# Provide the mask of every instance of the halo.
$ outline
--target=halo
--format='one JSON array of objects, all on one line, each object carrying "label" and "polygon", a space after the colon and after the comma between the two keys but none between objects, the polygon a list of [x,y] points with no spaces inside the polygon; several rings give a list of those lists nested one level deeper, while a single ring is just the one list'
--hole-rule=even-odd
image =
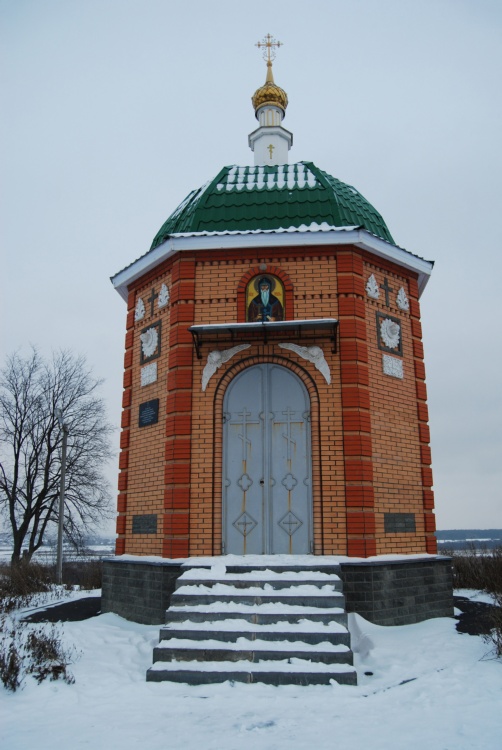
[{"label": "halo", "polygon": [[276,286],[276,280],[271,276],[263,274],[257,277],[256,277],[253,283],[255,289],[258,295],[259,291],[259,285],[262,280],[266,279],[270,286],[270,292],[273,293]]}]

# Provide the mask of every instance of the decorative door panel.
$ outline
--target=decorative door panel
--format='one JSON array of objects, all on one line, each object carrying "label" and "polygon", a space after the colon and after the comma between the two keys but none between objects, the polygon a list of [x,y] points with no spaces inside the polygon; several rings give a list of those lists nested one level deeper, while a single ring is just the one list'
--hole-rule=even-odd
[{"label": "decorative door panel", "polygon": [[234,379],[227,390],[224,403],[223,520],[225,554],[308,554],[311,550],[312,528],[311,515],[310,428],[308,395],[300,379],[287,369],[276,365],[264,364],[247,369]]},{"label": "decorative door panel", "polygon": [[265,373],[262,367],[253,367],[240,374],[230,385],[227,391],[224,406],[224,456],[223,501],[226,533],[225,552],[236,554],[263,554],[264,505],[263,501],[264,489],[263,483],[264,449],[263,437],[264,429],[264,407],[263,402]]}]

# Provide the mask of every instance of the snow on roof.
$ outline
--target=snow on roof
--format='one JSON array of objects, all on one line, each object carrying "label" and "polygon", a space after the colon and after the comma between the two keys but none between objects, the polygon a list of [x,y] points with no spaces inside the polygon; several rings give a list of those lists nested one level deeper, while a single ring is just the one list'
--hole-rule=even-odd
[{"label": "snow on roof", "polygon": [[313,172],[303,163],[285,165],[279,165],[276,172],[270,172],[262,166],[249,166],[243,167],[233,166],[216,186],[218,191],[225,190],[229,192],[235,190],[239,191],[243,190],[284,189],[292,190],[296,188],[302,189],[319,187],[320,183]]},{"label": "snow on roof", "polygon": [[276,234],[306,232],[326,232],[330,231],[343,232],[351,231],[360,228],[357,226],[351,226],[337,227],[326,222],[318,223],[313,221],[310,225],[303,224],[296,226],[283,227],[275,229],[230,230],[214,231],[208,231],[180,233],[173,233],[171,237],[189,237],[247,235],[250,234]]}]

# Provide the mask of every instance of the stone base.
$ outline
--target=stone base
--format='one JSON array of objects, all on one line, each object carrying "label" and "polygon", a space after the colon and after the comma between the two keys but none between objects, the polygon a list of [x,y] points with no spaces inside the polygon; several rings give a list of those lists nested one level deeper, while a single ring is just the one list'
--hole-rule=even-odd
[{"label": "stone base", "polygon": [[[400,625],[416,623],[429,618],[453,616],[452,566],[450,558],[425,556],[421,558],[372,559],[352,562],[345,559],[333,558],[333,562],[340,563],[347,612],[356,612],[371,622],[381,625]],[[103,569],[102,612],[113,612],[129,620],[145,624],[163,624],[176,581],[183,570],[182,562],[165,559],[150,560],[123,558],[119,556],[104,560]],[[316,565],[316,556],[309,556],[309,567]],[[224,562],[224,558],[219,557],[214,560]]]},{"label": "stone base", "polygon": [[435,617],[453,617],[453,584],[451,559],[443,556],[434,557],[428,556],[423,558],[387,560],[371,560],[356,562],[341,561],[341,572],[347,612],[355,612],[377,625],[400,625],[411,624]]},{"label": "stone base", "polygon": [[174,563],[170,560],[148,561],[124,559],[119,556],[103,560],[102,605],[101,612],[112,612],[132,621],[144,624],[163,624],[165,620],[165,613],[169,605],[176,581],[182,571],[181,563]]}]

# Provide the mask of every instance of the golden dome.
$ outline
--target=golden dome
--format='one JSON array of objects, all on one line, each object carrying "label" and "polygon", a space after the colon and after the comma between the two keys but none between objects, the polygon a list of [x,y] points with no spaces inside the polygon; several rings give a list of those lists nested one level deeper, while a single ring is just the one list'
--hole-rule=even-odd
[{"label": "golden dome", "polygon": [[275,84],[272,71],[272,65],[271,61],[267,61],[267,75],[265,84],[256,90],[252,98],[252,103],[255,110],[256,117],[258,118],[257,112],[259,108],[267,105],[271,105],[279,107],[285,112],[288,104],[288,98],[286,92],[281,88]]}]

